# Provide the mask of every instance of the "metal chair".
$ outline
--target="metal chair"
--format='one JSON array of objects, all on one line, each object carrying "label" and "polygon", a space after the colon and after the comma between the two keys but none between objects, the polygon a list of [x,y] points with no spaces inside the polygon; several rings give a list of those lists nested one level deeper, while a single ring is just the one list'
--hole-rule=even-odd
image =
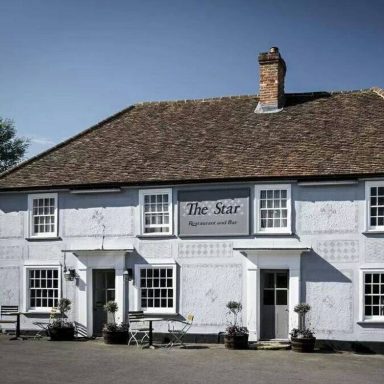
[{"label": "metal chair", "polygon": [[167,348],[171,348],[174,346],[179,344],[181,348],[182,347],[187,348],[183,341],[184,337],[192,326],[194,319],[194,315],[188,314],[185,321],[177,320],[176,319],[168,321],[168,332],[170,336],[171,340],[165,347]]},{"label": "metal chair", "polygon": [[[140,342],[142,345],[146,339],[149,343],[149,333],[150,329],[145,319],[143,311],[132,311],[128,313],[129,333],[130,337],[128,343],[130,346],[131,341],[135,342],[138,347]],[[138,339],[139,334],[143,334],[142,339]]]},{"label": "metal chair", "polygon": [[34,339],[40,339],[45,336],[48,336],[48,332],[49,332],[48,328],[50,323],[46,322],[41,322],[35,321],[37,322],[33,322],[33,326],[34,325],[40,328],[36,334],[35,332]]},{"label": "metal chair", "polygon": [[3,316],[17,316],[18,311],[19,313],[19,308],[18,306],[2,305],[0,308],[0,323],[9,324],[17,324],[17,320],[9,320],[3,319]]},{"label": "metal chair", "polygon": [[57,308],[53,306],[50,312],[49,320],[48,322],[44,322],[38,321],[33,322],[33,326],[34,325],[40,328],[38,332],[34,335],[34,339],[39,338],[39,339],[43,337],[43,334],[45,334],[45,336],[49,336],[49,326],[53,320],[54,320],[57,313]]}]

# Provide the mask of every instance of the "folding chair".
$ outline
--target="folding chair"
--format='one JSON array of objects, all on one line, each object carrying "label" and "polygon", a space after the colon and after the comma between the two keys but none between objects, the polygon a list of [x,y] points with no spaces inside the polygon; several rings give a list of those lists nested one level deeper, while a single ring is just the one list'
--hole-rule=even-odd
[{"label": "folding chair", "polygon": [[49,321],[47,322],[41,322],[39,321],[33,322],[34,325],[40,328],[38,332],[35,334],[34,339],[39,338],[39,339],[43,337],[45,333],[45,336],[49,336],[49,326],[53,320],[54,320],[57,313],[57,309],[56,307],[52,307],[50,314]]},{"label": "folding chair", "polygon": [[35,332],[34,339],[40,339],[44,337],[44,336],[48,336],[48,328],[50,323],[48,322],[41,322],[35,321],[37,322],[33,322],[33,326],[34,325],[40,328],[36,334]]},{"label": "folding chair", "polygon": [[3,319],[3,316],[16,316],[16,312],[17,314],[19,310],[17,305],[15,306],[6,305],[2,305],[0,308],[0,323],[9,324],[17,324],[17,320],[9,320]]},{"label": "folding chair", "polygon": [[[149,343],[149,333],[150,329],[145,319],[143,311],[132,311],[128,313],[129,333],[130,339],[129,337],[128,345],[130,345],[131,341],[135,342],[138,347],[140,342],[142,345],[146,339]],[[140,340],[139,338],[139,334],[143,334]]]},{"label": "folding chair", "polygon": [[192,326],[194,318],[194,315],[188,314],[185,321],[177,320],[170,320],[168,324],[168,330],[171,340],[165,347],[167,348],[171,348],[175,345],[179,344],[181,348],[182,347],[187,348],[183,341],[184,337]]}]

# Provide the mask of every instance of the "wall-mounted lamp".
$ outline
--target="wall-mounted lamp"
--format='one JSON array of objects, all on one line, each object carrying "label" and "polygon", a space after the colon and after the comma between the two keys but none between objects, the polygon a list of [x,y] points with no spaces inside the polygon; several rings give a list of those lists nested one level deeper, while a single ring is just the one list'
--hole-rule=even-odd
[{"label": "wall-mounted lamp", "polygon": [[64,279],[67,281],[72,281],[77,277],[75,269],[70,269],[72,268],[67,269],[65,266],[63,276],[64,274]]},{"label": "wall-mounted lamp", "polygon": [[126,281],[132,281],[133,279],[133,269],[131,268],[126,269],[123,273],[124,279]]},{"label": "wall-mounted lamp", "polygon": [[72,281],[79,276],[76,273],[75,269],[67,268],[66,263],[66,253],[64,253],[64,263],[63,275],[65,280],[68,281]]}]

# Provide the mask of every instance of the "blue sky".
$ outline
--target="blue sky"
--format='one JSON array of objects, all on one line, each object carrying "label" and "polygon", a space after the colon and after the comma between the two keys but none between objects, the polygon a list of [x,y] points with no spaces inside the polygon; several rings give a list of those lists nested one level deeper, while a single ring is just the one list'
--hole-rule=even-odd
[{"label": "blue sky", "polygon": [[254,94],[258,93],[258,75],[257,54],[277,45],[287,63],[286,91],[292,92],[359,89],[374,86],[384,87],[384,0],[349,1],[341,0],[263,0],[156,0],[0,0],[0,116],[13,119],[19,134],[31,138],[32,143],[28,156],[38,153],[134,103],[144,101],[201,98],[227,95]]}]

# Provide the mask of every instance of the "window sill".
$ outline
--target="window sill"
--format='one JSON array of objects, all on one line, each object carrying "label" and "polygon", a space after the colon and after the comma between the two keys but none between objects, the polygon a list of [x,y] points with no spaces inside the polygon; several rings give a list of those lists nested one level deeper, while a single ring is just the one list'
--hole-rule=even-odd
[{"label": "window sill", "polygon": [[33,242],[46,241],[61,241],[62,239],[61,237],[55,236],[50,236],[46,237],[28,237],[24,239],[27,241]]},{"label": "window sill", "polygon": [[144,311],[144,315],[152,316],[159,315],[168,315],[172,316],[177,315],[179,314],[176,312],[173,311],[175,310],[171,310],[168,312],[159,312],[153,311],[155,312],[151,311]]},{"label": "window sill", "polygon": [[384,229],[380,230],[367,230],[363,232],[361,233],[365,235],[376,234],[384,234]]},{"label": "window sill", "polygon": [[144,318],[147,317],[174,317],[179,315],[178,313],[174,312],[144,312]]},{"label": "window sill", "polygon": [[23,314],[27,316],[30,315],[50,315],[52,311],[50,310],[45,311],[43,310],[26,310]]},{"label": "window sill", "polygon": [[294,236],[294,233],[289,231],[283,232],[269,232],[265,231],[267,232],[255,232],[254,235],[257,236]]},{"label": "window sill", "polygon": [[176,238],[176,235],[172,234],[166,234],[162,235],[156,234],[144,234],[140,235],[135,236],[140,239],[145,239],[150,238],[148,239],[161,238]]},{"label": "window sill", "polygon": [[384,324],[384,318],[383,319],[371,320],[367,320],[359,321],[356,323],[360,325],[379,324]]}]

